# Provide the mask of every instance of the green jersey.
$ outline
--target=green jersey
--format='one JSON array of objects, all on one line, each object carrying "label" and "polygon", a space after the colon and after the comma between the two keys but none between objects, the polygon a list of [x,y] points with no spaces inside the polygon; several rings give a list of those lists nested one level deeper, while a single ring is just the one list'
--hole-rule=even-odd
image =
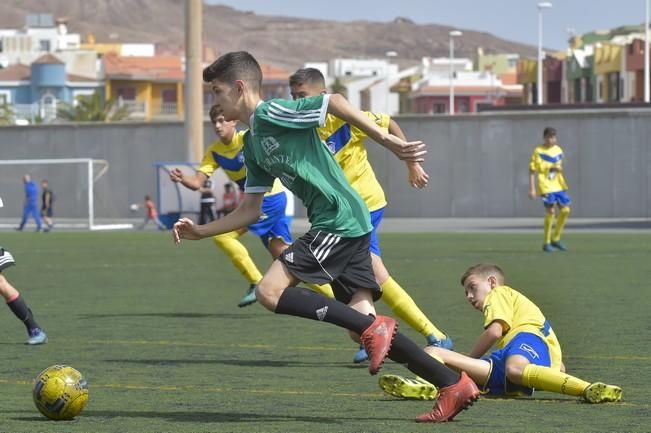
[{"label": "green jersey", "polygon": [[369,233],[372,229],[368,208],[358,194],[353,190],[333,156],[319,137],[316,128],[325,124],[329,95],[307,98],[294,101],[277,99],[260,103],[251,117],[249,135],[245,138],[244,157],[247,173],[245,192],[260,193],[270,191],[276,177],[305,204],[312,228],[345,237],[358,237]]}]

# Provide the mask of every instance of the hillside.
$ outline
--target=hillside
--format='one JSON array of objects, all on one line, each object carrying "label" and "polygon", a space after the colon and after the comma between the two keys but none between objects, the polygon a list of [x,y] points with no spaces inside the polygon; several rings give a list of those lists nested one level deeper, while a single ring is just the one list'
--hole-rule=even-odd
[{"label": "hillside", "polygon": [[[434,24],[418,25],[406,19],[397,18],[392,22],[371,22],[365,21],[343,22],[259,15],[225,6],[204,4],[204,43],[219,53],[234,50],[248,50],[264,62],[292,69],[300,66],[306,61],[322,61],[336,57],[383,57],[388,50],[398,52],[397,60],[404,64],[418,62],[422,56],[448,56],[448,27]],[[51,13],[56,17],[69,17],[69,31],[80,33],[83,37],[92,32],[99,42],[153,42],[163,49],[181,49],[184,42],[183,0],[3,0],[0,28],[14,28],[23,24],[27,13]],[[505,40],[486,33],[463,29],[465,35],[457,43],[456,52],[458,56],[473,56],[479,46],[489,53],[515,53],[535,57],[536,47]]]}]

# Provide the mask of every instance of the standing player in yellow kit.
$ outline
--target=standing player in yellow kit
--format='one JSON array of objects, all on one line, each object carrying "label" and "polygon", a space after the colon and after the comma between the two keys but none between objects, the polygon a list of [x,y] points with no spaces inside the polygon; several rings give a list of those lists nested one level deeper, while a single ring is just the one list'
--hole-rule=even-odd
[{"label": "standing player in yellow kit", "polygon": [[[557,143],[557,137],[555,128],[548,127],[543,130],[544,143],[535,148],[530,159],[529,169],[530,173],[529,180],[529,198],[534,199],[538,193],[541,197],[546,210],[544,222],[544,238],[543,251],[552,252],[556,249],[563,251],[567,250],[566,246],[561,242],[561,236],[567,219],[570,213],[570,199],[567,193],[568,188],[563,175],[563,160],[564,156],[562,148]],[[554,233],[552,237],[552,230],[555,214],[555,207],[558,207],[559,213]],[[538,191],[536,193],[536,179]]]}]

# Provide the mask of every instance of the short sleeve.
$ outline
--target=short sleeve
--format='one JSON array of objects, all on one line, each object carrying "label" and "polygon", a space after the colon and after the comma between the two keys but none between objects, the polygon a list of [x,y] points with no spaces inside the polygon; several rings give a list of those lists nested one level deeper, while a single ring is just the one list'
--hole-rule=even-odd
[{"label": "short sleeve", "polygon": [[534,150],[531,156],[529,164],[529,170],[532,172],[538,171],[537,152],[538,151]]},{"label": "short sleeve", "polygon": [[509,330],[512,326],[513,320],[513,305],[507,290],[502,290],[498,287],[495,287],[487,297],[483,308],[484,320],[484,328],[488,327],[494,321],[499,320],[505,324]]},{"label": "short sleeve", "polygon": [[212,144],[207,150],[204,155],[202,160],[197,170],[197,171],[202,173],[209,177],[211,177],[215,170],[219,169],[219,164],[215,160],[215,159],[212,155]]},{"label": "short sleeve", "polygon": [[251,154],[247,151],[247,147],[245,145],[244,152],[244,161],[247,172],[246,180],[244,190],[248,193],[265,193],[271,191],[274,184],[274,177],[260,167]]},{"label": "short sleeve", "polygon": [[325,125],[329,96],[329,94],[306,98],[302,98],[295,101],[279,99],[275,99],[266,103],[264,109],[260,112],[256,113],[256,121],[266,123],[285,128],[300,129],[305,129],[314,128]]}]

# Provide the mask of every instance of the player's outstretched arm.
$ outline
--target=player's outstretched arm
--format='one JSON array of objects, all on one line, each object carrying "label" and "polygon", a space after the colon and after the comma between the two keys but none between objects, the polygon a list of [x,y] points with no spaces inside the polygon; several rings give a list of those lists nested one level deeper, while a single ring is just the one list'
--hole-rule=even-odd
[{"label": "player's outstretched arm", "polygon": [[[420,189],[428,185],[429,177],[419,162],[405,161],[408,171],[408,182],[412,187]],[[389,122],[388,132],[392,134],[406,142],[407,140],[406,136],[396,121],[392,119]]]},{"label": "player's outstretched arm", "polygon": [[178,168],[174,168],[170,173],[170,180],[176,183],[180,183],[186,187],[194,191],[199,190],[208,178],[205,174],[201,172],[197,172],[191,176],[184,175],[182,171]]},{"label": "player's outstretched arm", "polygon": [[327,111],[331,114],[360,129],[364,132],[371,138],[383,146],[389,149],[401,159],[407,161],[419,162],[424,160],[424,156],[427,152],[425,145],[422,141],[417,141],[407,142],[385,131],[376,124],[364,113],[351,105],[342,95],[336,94],[330,94]]},{"label": "player's outstretched arm", "polygon": [[224,217],[203,225],[197,225],[191,220],[187,218],[180,218],[174,225],[172,232],[174,242],[178,245],[182,239],[193,240],[197,240],[233,231],[257,222],[260,216],[263,197],[264,193],[246,193],[242,201],[236,209]]},{"label": "player's outstretched arm", "polygon": [[470,353],[469,356],[473,358],[479,358],[485,354],[494,344],[502,335],[503,331],[503,327],[502,322],[496,320],[491,323],[484,331],[480,336],[477,342]]}]

